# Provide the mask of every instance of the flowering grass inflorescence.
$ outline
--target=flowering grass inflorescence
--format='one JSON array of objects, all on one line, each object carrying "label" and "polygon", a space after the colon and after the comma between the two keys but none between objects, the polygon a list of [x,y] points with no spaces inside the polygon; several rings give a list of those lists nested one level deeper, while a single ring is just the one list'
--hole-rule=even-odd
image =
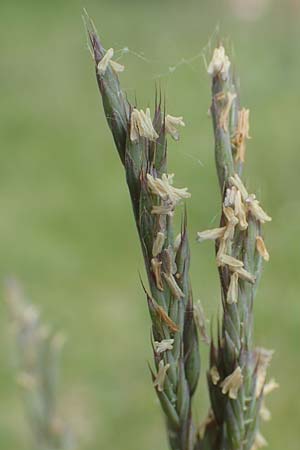
[{"label": "flowering grass inflorescence", "polygon": [[[221,220],[218,228],[198,233],[199,242],[209,239],[216,241],[216,262],[220,276],[223,311],[222,325],[218,330],[217,340],[211,342],[210,361],[210,369],[207,376],[211,402],[211,408],[207,430],[203,432],[199,448],[233,450],[253,450],[260,447],[264,441],[259,432],[259,417],[266,418],[262,404],[265,393],[266,369],[274,352],[253,346],[253,306],[255,294],[262,270],[262,260],[269,261],[269,255],[262,236],[262,224],[271,221],[271,217],[263,210],[254,194],[249,194],[241,178],[245,161],[246,141],[249,137],[249,109],[240,108],[237,85],[229,59],[225,52],[224,47],[220,45],[214,52],[208,71],[212,78],[212,100],[211,111],[215,141],[215,158],[222,200]],[[270,386],[277,387],[272,381]]]},{"label": "flowering grass inflorescence", "polygon": [[120,158],[124,167],[138,233],[142,249],[150,289],[145,291],[152,323],[152,344],[155,368],[150,368],[154,386],[165,415],[170,445],[173,450],[186,450],[194,448],[195,435],[191,414],[191,401],[197,385],[200,367],[197,333],[193,315],[193,302],[189,274],[189,263],[190,257],[186,226],[186,215],[184,215],[181,231],[176,237],[173,225],[173,218],[177,205],[191,196],[186,188],[176,188],[173,183],[174,174],[167,174],[167,134],[177,141],[179,137],[178,127],[184,126],[183,118],[166,114],[161,105],[161,99],[156,97],[154,119],[151,118],[150,108],[143,110],[131,105],[122,91],[119,83],[118,74],[113,65],[109,65],[107,61],[111,61],[112,51],[105,51],[92,24],[88,19],[87,24],[99,88],[107,121],[111,129]]},{"label": "flowering grass inflorescence", "polygon": [[58,405],[58,378],[60,353],[65,339],[61,333],[56,333],[48,326],[42,323],[38,310],[26,300],[20,288],[15,281],[7,282],[6,299],[14,330],[17,350],[17,364],[18,370],[17,381],[22,390],[24,401],[26,417],[32,432],[34,450],[73,450],[77,447],[73,431],[61,416]]}]

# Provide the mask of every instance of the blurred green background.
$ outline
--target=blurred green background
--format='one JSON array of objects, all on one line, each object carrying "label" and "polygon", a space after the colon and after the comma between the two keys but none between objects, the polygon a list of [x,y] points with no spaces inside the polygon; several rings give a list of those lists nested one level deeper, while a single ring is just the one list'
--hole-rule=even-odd
[{"label": "blurred green background", "polygon": [[[194,238],[196,231],[217,223],[220,203],[214,164],[211,125],[207,112],[210,100],[210,84],[201,55],[204,49],[208,59],[219,31],[234,48],[235,60],[241,80],[242,103],[251,109],[251,137],[247,151],[247,179],[274,220],[265,229],[271,260],[265,269],[256,301],[256,343],[276,350],[270,373],[282,386],[267,400],[273,416],[272,421],[263,425],[262,430],[272,450],[299,450],[299,373],[300,369],[299,234],[300,209],[299,190],[300,151],[297,130],[299,126],[300,21],[298,0],[162,1],[89,0],[81,1],[2,1],[0,7],[0,46],[1,50],[0,107],[1,152],[0,157],[0,264],[1,280],[12,274],[21,281],[28,295],[39,307],[45,320],[66,332],[68,340],[63,357],[61,395],[63,408],[80,434],[80,449],[165,450],[167,446],[160,409],[151,385],[147,363],[150,359],[149,320],[138,274],[143,268],[123,172],[104,118],[81,18],[82,8],[86,7],[94,20],[105,46],[116,50],[129,49],[121,58],[127,69],[121,76],[123,85],[131,98],[138,97],[140,105],[153,105],[155,83],[160,84],[167,97],[168,111],[174,115],[183,115],[187,124],[179,144],[169,143],[169,170],[176,173],[176,185],[189,187],[192,194],[188,207],[192,254],[192,275],[195,299],[201,298],[209,318],[217,316],[219,291],[212,244],[196,245]],[[6,309],[0,301],[0,448],[4,450],[28,450],[32,448],[15,379],[11,340]],[[195,403],[196,417],[203,418],[208,406],[205,382],[207,351],[203,347],[201,387]]]}]

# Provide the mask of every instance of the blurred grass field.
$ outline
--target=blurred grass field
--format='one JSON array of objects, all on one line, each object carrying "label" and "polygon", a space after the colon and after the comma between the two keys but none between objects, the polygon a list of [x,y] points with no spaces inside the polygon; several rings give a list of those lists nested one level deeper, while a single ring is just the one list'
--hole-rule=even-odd
[{"label": "blurred grass field", "polygon": [[[247,151],[247,178],[252,189],[259,193],[266,209],[274,219],[266,228],[266,238],[272,261],[266,266],[256,302],[256,343],[276,350],[270,373],[282,386],[267,400],[274,418],[261,428],[272,450],[298,450],[300,406],[298,395],[300,363],[299,240],[300,205],[298,184],[300,163],[297,129],[299,125],[300,20],[295,1],[272,1],[262,16],[250,21],[239,19],[225,1],[196,0],[192,1],[87,1],[16,2],[12,0],[0,4],[0,40],[1,56],[0,89],[1,100],[0,115],[1,150],[0,159],[0,280],[12,274],[22,282],[28,295],[39,306],[45,320],[66,332],[69,338],[63,357],[61,395],[65,409],[81,434],[81,449],[163,450],[167,447],[161,415],[151,384],[147,363],[151,359],[149,341],[149,323],[145,301],[138,276],[143,267],[122,169],[103,115],[81,18],[82,7],[86,7],[94,20],[105,46],[130,50],[120,58],[126,67],[121,82],[132,100],[136,94],[141,106],[153,103],[155,84],[160,84],[167,97],[168,112],[175,115],[183,115],[187,124],[179,144],[171,143],[169,147],[170,171],[176,174],[176,184],[189,187],[193,197],[188,204],[194,296],[201,299],[209,317],[215,317],[218,309],[219,291],[212,244],[197,245],[194,241],[196,231],[218,222],[219,196],[214,164],[211,125],[208,115],[210,88],[201,54],[203,49],[213,45],[218,23],[222,35],[233,44],[241,85],[242,103],[251,109],[251,137]],[[6,309],[0,301],[0,450],[31,450],[31,445],[18,390],[14,382],[13,356]],[[207,351],[203,347],[201,388],[194,406],[201,420],[208,406],[205,381]]]}]

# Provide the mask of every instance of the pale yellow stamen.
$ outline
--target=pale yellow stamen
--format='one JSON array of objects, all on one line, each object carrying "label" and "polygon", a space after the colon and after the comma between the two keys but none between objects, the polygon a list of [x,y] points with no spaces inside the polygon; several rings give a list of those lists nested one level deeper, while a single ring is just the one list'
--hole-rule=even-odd
[{"label": "pale yellow stamen", "polygon": [[109,48],[98,64],[97,69],[98,69],[98,73],[102,75],[106,72],[108,65],[112,58],[114,54],[114,52],[113,48]]},{"label": "pale yellow stamen", "polygon": [[258,450],[268,445],[266,440],[265,439],[261,434],[262,433],[258,432],[256,434],[254,443],[252,447],[251,446],[251,450]]},{"label": "pale yellow stamen", "polygon": [[154,342],[155,352],[159,354],[160,354],[168,350],[172,350],[173,348],[174,339],[165,339],[159,342],[157,341]]},{"label": "pale yellow stamen", "polygon": [[[279,384],[273,379],[271,379],[268,383],[264,384],[263,389],[263,394],[262,392],[263,397],[262,402],[260,409],[260,415],[261,419],[265,421],[269,421],[271,418],[271,413],[265,404],[265,396],[271,393],[271,392],[279,387]],[[261,396],[260,392],[256,392],[260,394]]]},{"label": "pale yellow stamen", "polygon": [[217,385],[220,379],[220,375],[216,366],[212,366],[209,373],[210,373],[213,385]]},{"label": "pale yellow stamen", "polygon": [[158,232],[154,241],[152,249],[152,253],[153,257],[155,257],[161,253],[165,240],[165,236],[163,232]]},{"label": "pale yellow stamen", "polygon": [[215,420],[214,417],[212,410],[210,410],[207,417],[206,418],[202,423],[200,423],[198,430],[198,434],[201,440],[204,438],[205,433],[207,426],[213,422]]},{"label": "pale yellow stamen", "polygon": [[181,242],[182,236],[180,232],[176,237],[174,241],[174,251],[176,254],[181,244]]},{"label": "pale yellow stamen", "polygon": [[220,75],[223,80],[226,81],[229,75],[230,61],[228,57],[225,53],[225,49],[222,45],[220,46],[214,50],[213,54],[212,59],[207,69],[208,74],[215,78],[216,75]]},{"label": "pale yellow stamen", "polygon": [[279,388],[279,384],[273,379],[272,378],[269,382],[264,385],[263,391],[263,395],[265,396],[269,394],[275,390],[275,389]]},{"label": "pale yellow stamen", "polygon": [[104,75],[106,71],[109,64],[111,65],[112,69],[116,72],[123,72],[125,68],[124,65],[121,64],[112,60],[113,54],[114,56],[114,52],[113,48],[110,48],[105,54],[102,58],[98,64],[97,68],[98,72],[100,75]]},{"label": "pale yellow stamen", "polygon": [[230,181],[232,185],[233,185],[240,191],[243,202],[245,203],[248,209],[256,219],[262,223],[268,222],[272,220],[272,218],[266,214],[264,210],[261,207],[258,200],[256,198],[254,194],[249,195],[249,194],[242,181],[236,173],[233,177],[230,177]]},{"label": "pale yellow stamen", "polygon": [[226,229],[226,227],[221,227],[219,228],[218,228],[207,230],[200,232],[197,233],[197,240],[198,242],[202,242],[206,240],[214,240],[222,238]]},{"label": "pale yellow stamen", "polygon": [[162,205],[154,205],[152,208],[151,213],[157,215],[166,215],[173,216],[174,210],[174,208],[172,204],[166,204]]},{"label": "pale yellow stamen", "polygon": [[156,304],[156,310],[159,317],[168,327],[171,331],[176,332],[180,331],[179,330],[179,327],[172,320],[168,315],[163,308]]},{"label": "pale yellow stamen", "polygon": [[185,127],[185,124],[182,116],[178,117],[175,117],[170,115],[166,115],[165,120],[165,131],[171,135],[173,139],[177,141],[180,137],[177,127],[182,126],[180,127]]},{"label": "pale yellow stamen", "polygon": [[130,133],[130,141],[134,142],[138,141],[141,136],[154,142],[158,137],[158,135],[154,129],[150,114],[150,109],[148,108],[146,109],[146,113],[142,110],[138,111],[135,107],[131,112]]},{"label": "pale yellow stamen", "polygon": [[245,230],[248,228],[248,224],[246,218],[246,212],[244,204],[242,203],[241,194],[239,190],[238,190],[235,197],[235,214],[238,218],[239,222],[239,227],[241,230]]},{"label": "pale yellow stamen", "polygon": [[165,249],[163,253],[164,269],[164,271],[168,274],[175,274],[177,270],[177,267],[175,261],[173,250],[171,246],[167,246],[169,247]]},{"label": "pale yellow stamen", "polygon": [[175,274],[177,270],[177,266],[175,260],[175,255],[171,246],[168,247],[168,248],[164,250],[164,265],[165,271],[166,273]]},{"label": "pale yellow stamen", "polygon": [[247,190],[239,176],[236,174],[233,176],[229,178],[231,179],[229,179],[232,185],[236,187],[240,192],[242,197],[242,200],[245,202],[249,196],[249,194]]},{"label": "pale yellow stamen", "polygon": [[157,389],[159,392],[163,392],[163,389],[166,376],[168,370],[170,366],[170,364],[167,364],[165,365],[163,360],[160,360],[159,365],[158,371],[156,377],[154,381],[154,387],[157,387]]},{"label": "pale yellow stamen", "polygon": [[231,275],[230,282],[227,294],[226,300],[228,304],[231,304],[239,302],[238,301],[238,274],[237,272],[233,272]]},{"label": "pale yellow stamen", "polygon": [[229,398],[233,399],[237,399],[238,392],[241,387],[243,383],[243,377],[242,372],[240,367],[238,366],[234,371],[233,373],[228,376],[222,381],[221,385],[222,389],[222,393],[225,395],[228,394]]},{"label": "pale yellow stamen", "polygon": [[165,201],[169,201],[174,207],[183,199],[190,198],[191,194],[188,192],[187,188],[176,188],[172,186],[174,174],[162,174],[162,178],[155,178],[150,174],[148,172],[147,176],[148,186],[150,190],[153,194],[158,195],[161,199]]},{"label": "pale yellow stamen", "polygon": [[163,275],[169,287],[171,292],[176,299],[181,299],[185,297],[184,293],[182,291],[178,285],[174,277],[171,273],[167,274],[163,272]]},{"label": "pale yellow stamen", "polygon": [[157,258],[152,258],[151,261],[151,265],[152,271],[154,275],[157,288],[162,291],[163,291],[163,285],[161,275],[161,268],[162,262],[158,261]]},{"label": "pale yellow stamen", "polygon": [[269,409],[266,406],[264,401],[262,401],[262,402],[259,413],[260,416],[263,421],[270,421],[271,417],[271,413]]},{"label": "pale yellow stamen", "polygon": [[125,66],[115,61],[111,60],[110,63],[111,66],[115,72],[120,73],[124,71],[125,70]]},{"label": "pale yellow stamen", "polygon": [[224,207],[233,207],[235,204],[235,197],[237,190],[235,186],[230,187],[232,188],[227,188],[226,190],[226,194],[224,200]]},{"label": "pale yellow stamen", "polygon": [[244,108],[238,112],[238,122],[236,134],[233,142],[236,148],[236,155],[235,159],[237,163],[239,161],[243,162],[245,161],[246,143],[246,139],[250,139],[249,132],[249,118],[250,110]]},{"label": "pale yellow stamen", "polygon": [[265,261],[269,261],[269,254],[266,247],[263,239],[261,236],[257,236],[256,239],[256,247],[258,252],[262,257]]},{"label": "pale yellow stamen", "polygon": [[256,279],[257,278],[245,269],[243,268],[239,268],[234,270],[238,273],[239,277],[240,278],[253,284],[255,283]]},{"label": "pale yellow stamen", "polygon": [[240,268],[243,268],[244,264],[243,262],[229,255],[222,253],[217,259],[218,266],[221,266],[228,265],[233,271]]},{"label": "pale yellow stamen", "polygon": [[223,129],[226,133],[228,130],[228,121],[229,115],[232,105],[233,101],[236,97],[237,96],[235,93],[233,94],[230,92],[228,92],[227,97],[227,102],[225,106],[220,115],[220,119],[219,124],[220,128],[224,128]]},{"label": "pale yellow stamen", "polygon": [[200,301],[199,301],[195,304],[194,305],[193,310],[195,323],[199,331],[199,332],[202,342],[208,344],[210,343],[210,339],[207,332],[206,327],[206,323],[207,321],[204,312],[203,308]]},{"label": "pale yellow stamen", "polygon": [[232,221],[228,222],[227,227],[226,225],[226,230],[224,234],[224,240],[226,241],[231,240],[229,241],[233,240],[235,229],[236,226],[238,222],[238,220],[236,217],[234,221]]},{"label": "pale yellow stamen", "polygon": [[262,348],[258,348],[256,349],[257,357],[257,363],[256,384],[256,398],[258,398],[261,394],[264,387],[265,382],[267,373],[267,369],[271,361],[274,352],[273,350],[269,350]]},{"label": "pale yellow stamen", "polygon": [[270,222],[272,219],[262,208],[260,205],[258,200],[256,199],[254,194],[252,194],[246,199],[246,203],[250,211],[255,218],[262,223]]},{"label": "pale yellow stamen", "polygon": [[224,204],[223,209],[223,211],[226,218],[228,222],[233,221],[235,220],[235,216],[234,211],[232,208],[233,207],[227,206],[227,208]]},{"label": "pale yellow stamen", "polygon": [[226,230],[224,234],[223,238],[225,241],[233,239],[234,235],[235,228],[238,223],[238,219],[235,215],[233,209],[230,207],[225,207],[224,205],[223,210],[224,214],[228,222],[226,226]]},{"label": "pale yellow stamen", "polygon": [[218,250],[216,258],[217,264],[219,267],[219,262],[222,257],[226,252],[227,246],[227,239],[226,241],[223,237],[222,239],[221,237]]}]

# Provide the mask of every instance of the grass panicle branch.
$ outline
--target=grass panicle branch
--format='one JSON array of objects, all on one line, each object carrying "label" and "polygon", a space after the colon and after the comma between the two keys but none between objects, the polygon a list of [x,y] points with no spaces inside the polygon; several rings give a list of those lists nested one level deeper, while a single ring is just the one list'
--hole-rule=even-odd
[{"label": "grass panicle branch", "polygon": [[199,449],[232,450],[253,450],[259,448],[263,440],[259,432],[259,418],[267,415],[262,413],[262,403],[266,390],[266,369],[271,359],[272,352],[261,348],[255,348],[253,344],[253,307],[255,294],[262,270],[262,261],[270,259],[262,235],[262,225],[272,219],[263,210],[254,194],[249,194],[241,178],[245,159],[246,141],[249,137],[249,110],[240,107],[238,91],[230,60],[226,54],[224,48],[221,44],[214,52],[208,71],[212,78],[212,98],[211,111],[215,142],[215,161],[221,193],[222,205],[220,228],[197,233],[199,241],[211,239],[216,241],[216,261],[220,277],[223,312],[222,325],[218,327],[218,335],[216,340],[212,340],[210,354],[210,368],[207,375],[212,409],[199,442]]},{"label": "grass panicle branch", "polygon": [[118,74],[124,67],[113,61],[113,49],[105,51],[90,19],[85,17],[95,66],[96,76],[103,104],[105,116],[112,133],[117,150],[124,168],[149,283],[149,292],[145,289],[149,311],[152,322],[152,344],[155,368],[150,370],[155,389],[165,415],[170,446],[174,450],[190,450],[194,448],[195,433],[192,420],[191,403],[198,382],[200,367],[198,340],[193,314],[193,300],[189,276],[190,254],[186,226],[186,212],[179,236],[175,235],[173,224],[175,209],[179,203],[190,196],[186,188],[180,189],[173,186],[173,175],[167,174],[167,134],[178,140],[178,127],[184,125],[182,118],[167,115],[163,108],[160,93],[156,94],[154,116],[152,120],[149,108],[144,111],[129,103],[120,86]]},{"label": "grass panicle branch", "polygon": [[59,359],[64,340],[63,334],[54,332],[41,322],[39,313],[33,305],[26,301],[20,288],[15,281],[10,281],[6,287],[6,299],[16,339],[18,372],[17,381],[22,391],[24,400],[26,416],[32,431],[34,448],[38,450],[72,450],[76,448],[74,434],[69,426],[60,415],[58,409],[58,383]]}]

